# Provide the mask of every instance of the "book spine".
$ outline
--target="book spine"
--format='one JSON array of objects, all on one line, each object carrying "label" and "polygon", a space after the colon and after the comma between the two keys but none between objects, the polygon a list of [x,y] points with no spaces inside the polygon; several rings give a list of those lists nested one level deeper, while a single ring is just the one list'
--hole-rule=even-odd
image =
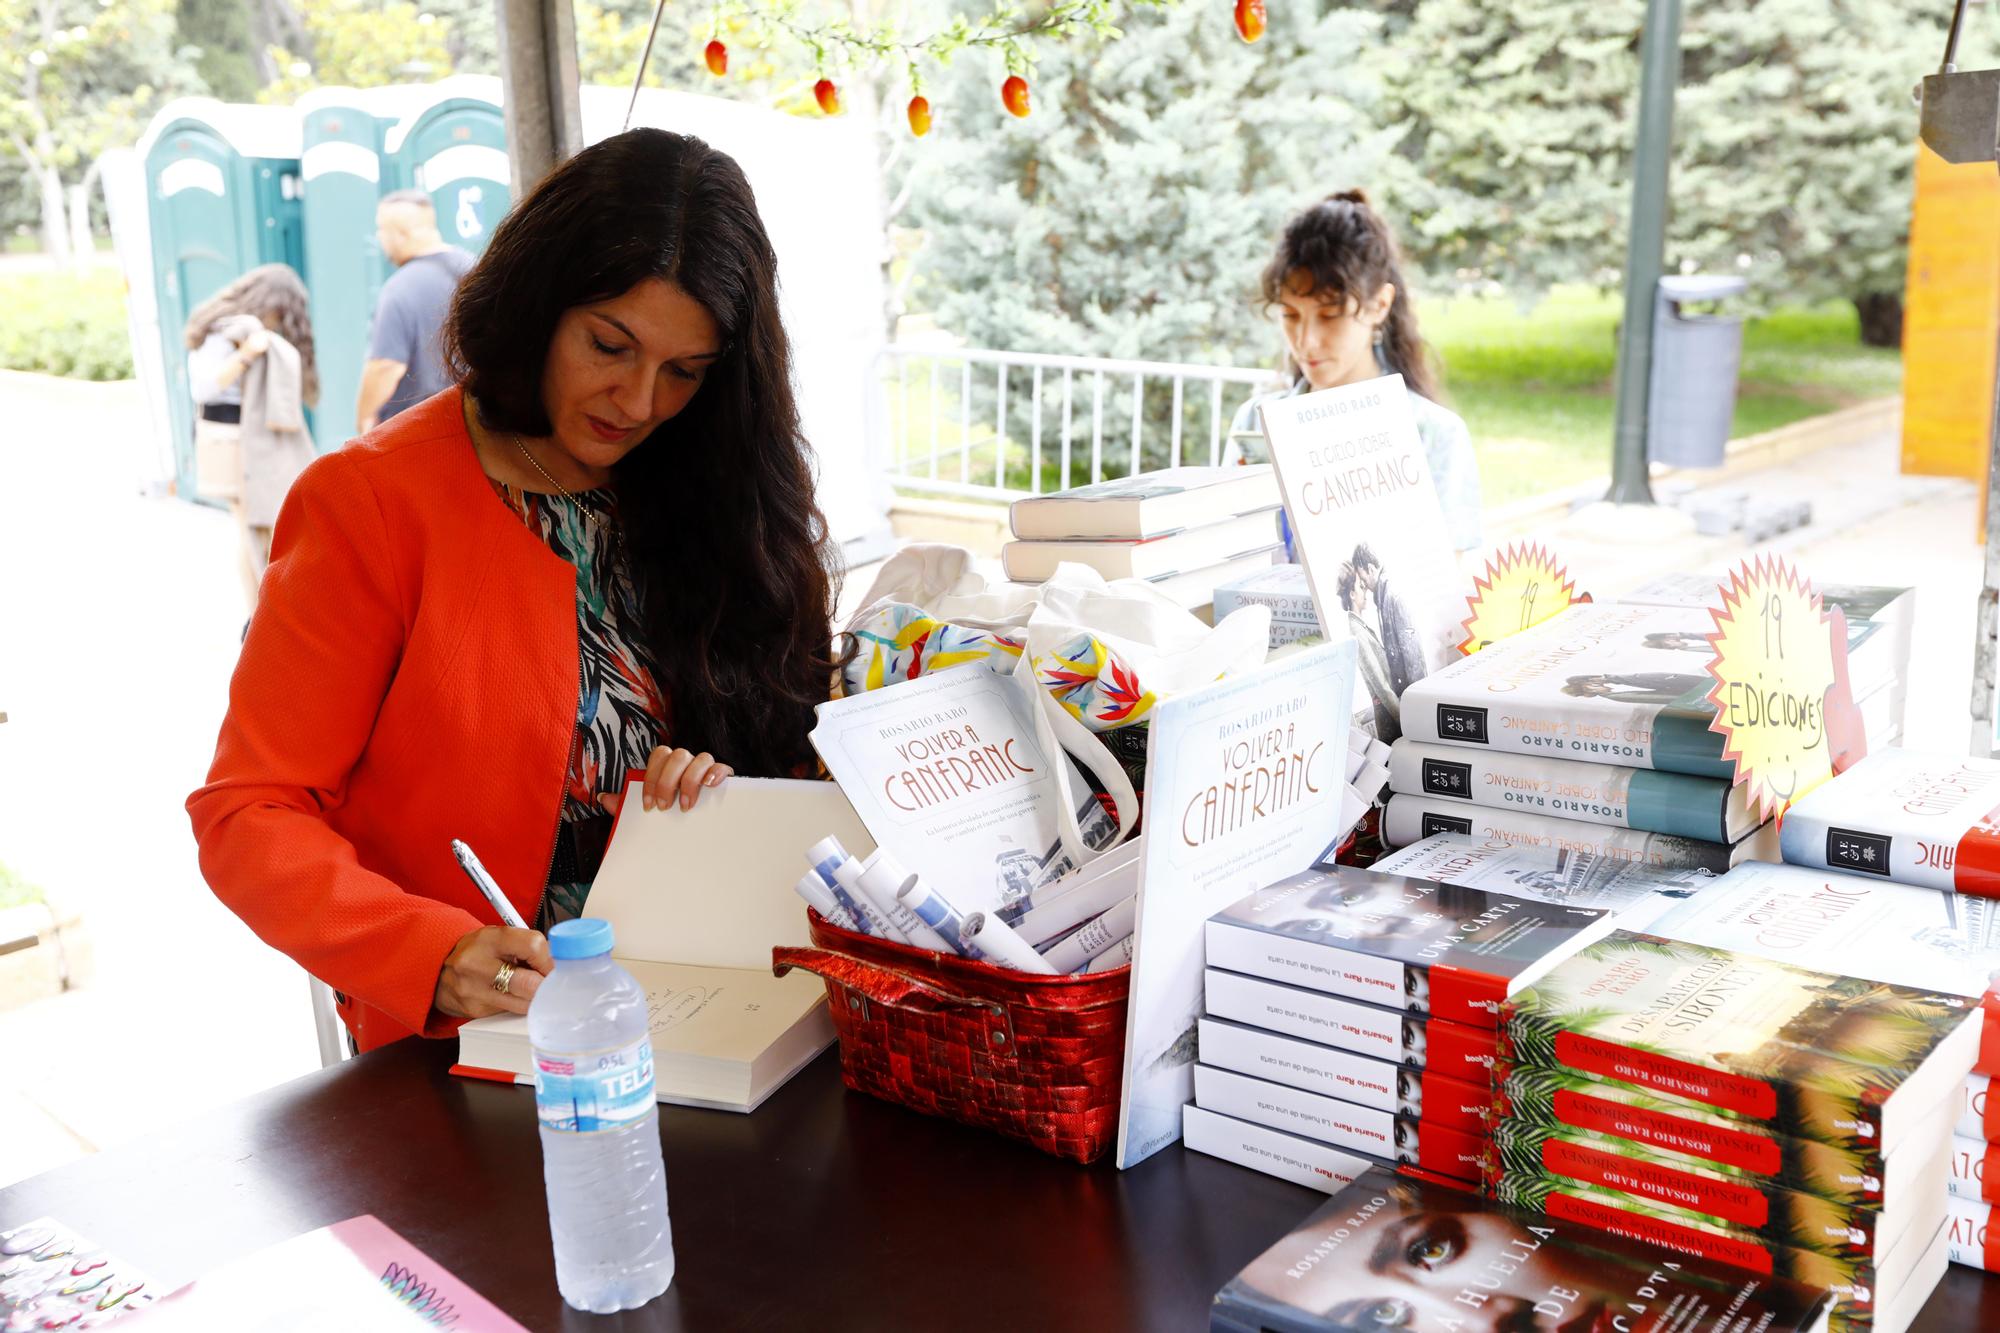
[{"label": "book spine", "polygon": [[1705,1064],[1604,1037],[1563,1029],[1543,1017],[1511,1007],[1499,1033],[1498,1054],[1508,1062],[1569,1071],[1616,1084],[1623,1084],[1714,1111],[1746,1123],[1770,1126],[1782,1123],[1794,1134],[1841,1145],[1866,1146],[1882,1141],[1882,1105],[1861,1082],[1844,1089],[1825,1085],[1799,1086],[1781,1072],[1762,1077]]},{"label": "book spine", "polygon": [[2000,1099],[1989,1098],[1989,1075],[1973,1074],[1968,1076],[1961,1093],[1960,1115],[1954,1126],[1954,1134],[1958,1137],[1991,1142],[2000,1139]]},{"label": "book spine", "polygon": [[1461,833],[1478,839],[1572,854],[1582,853],[1611,862],[1627,863],[1665,870],[1702,870],[1719,875],[1731,868],[1733,848],[1727,844],[1527,812],[1400,794],[1392,796],[1385,809],[1381,825],[1384,844],[1397,849],[1440,833]]},{"label": "book spine", "polygon": [[2000,1230],[1992,1227],[1992,1206],[1986,1203],[1954,1197],[1948,1201],[1947,1222],[1947,1239],[1948,1255],[1951,1262],[1989,1272],[2000,1272]]},{"label": "book spine", "polygon": [[1426,1070],[1408,1069],[1388,1061],[1258,1029],[1205,1018],[1199,1022],[1198,1057],[1202,1063],[1351,1102],[1377,1110],[1413,1116],[1469,1134],[1488,1133],[1492,1098],[1489,1088]]},{"label": "book spine", "polygon": [[1477,1182],[1481,1176],[1484,1142],[1473,1136],[1249,1076],[1200,1064],[1195,1067],[1196,1104],[1202,1108],[1393,1161],[1413,1165],[1467,1182]]},{"label": "book spine", "polygon": [[1519,1118],[1528,1124],[1584,1130],[1605,1138],[1627,1141],[1718,1170],[1764,1180],[1841,1202],[1878,1205],[1884,1201],[1884,1157],[1879,1151],[1789,1137],[1760,1126],[1704,1113],[1696,1107],[1659,1105],[1652,1099],[1581,1081],[1501,1062],[1495,1066],[1495,1120],[1500,1123]]},{"label": "book spine", "polygon": [[1404,738],[1392,747],[1391,786],[1396,793],[1460,801],[1482,806],[1717,842],[1731,841],[1725,819],[1730,787],[1721,780],[1507,751],[1481,751],[1468,748],[1422,745]]},{"label": "book spine", "polygon": [[1770,1241],[1837,1255],[1875,1255],[1882,1211],[1879,1206],[1831,1200],[1767,1180],[1672,1159],[1632,1142],[1584,1132],[1504,1121],[1495,1127],[1492,1168],[1525,1180],[1539,1176],[1552,1183],[1573,1182],[1690,1213],[1720,1225],[1739,1227]]},{"label": "book spine", "polygon": [[1986,1203],[2000,1202],[2000,1146],[1981,1140],[1954,1136],[1950,1147],[1947,1192],[1951,1197]]},{"label": "book spine", "polygon": [[1990,1077],[2000,1074],[2000,991],[1989,990],[1980,999],[1981,1027],[1979,1045],[1972,1072]]},{"label": "book spine", "polygon": [[1765,1276],[1779,1276],[1834,1292],[1848,1318],[1873,1315],[1877,1266],[1873,1257],[1837,1256],[1775,1243],[1742,1229],[1707,1223],[1694,1215],[1656,1207],[1573,1182],[1552,1183],[1537,1177],[1524,1180],[1503,1172],[1489,1182],[1488,1193],[1503,1202],[1536,1209],[1553,1218],[1575,1222],[1612,1234],[1650,1243],[1663,1249],[1728,1264]]},{"label": "book spine", "polygon": [[1338,1193],[1371,1167],[1388,1163],[1366,1155],[1342,1150],[1320,1142],[1188,1104],[1183,1109],[1183,1142],[1191,1149],[1279,1178],[1330,1194]]},{"label": "book spine", "polygon": [[1426,1069],[1478,1085],[1487,1079],[1496,1051],[1494,1031],[1446,1022],[1428,1022],[1415,1016],[1355,1001],[1236,974],[1212,967],[1203,974],[1207,1013],[1410,1067]]},{"label": "book spine", "polygon": [[1417,740],[1485,748],[1632,768],[1673,771],[1700,777],[1733,779],[1733,766],[1723,759],[1724,737],[1707,729],[1708,717],[1685,716],[1660,707],[1617,709],[1610,715],[1587,704],[1512,694],[1498,696],[1479,687],[1475,677],[1467,677],[1464,688],[1448,673],[1418,680],[1405,695],[1401,712],[1403,734]]}]

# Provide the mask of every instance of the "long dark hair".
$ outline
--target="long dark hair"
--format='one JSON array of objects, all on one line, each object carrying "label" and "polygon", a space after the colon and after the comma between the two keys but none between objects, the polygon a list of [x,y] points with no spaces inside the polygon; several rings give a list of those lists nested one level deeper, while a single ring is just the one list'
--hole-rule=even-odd
[{"label": "long dark hair", "polygon": [[1311,281],[1310,295],[1339,302],[1363,302],[1373,297],[1386,282],[1394,285],[1395,295],[1382,329],[1382,354],[1390,371],[1402,374],[1409,390],[1441,403],[1441,381],[1428,348],[1420,336],[1410,290],[1403,276],[1400,250],[1393,232],[1358,188],[1333,194],[1302,211],[1284,227],[1274,256],[1262,274],[1261,293],[1266,307],[1277,303],[1297,274],[1305,274]]},{"label": "long dark hair", "polygon": [[319,386],[309,311],[309,296],[301,279],[289,266],[276,262],[250,269],[196,307],[183,329],[188,348],[198,348],[221,319],[242,314],[258,319],[288,342],[300,353],[303,399],[309,405],[317,402]]},{"label": "long dark hair", "polygon": [[827,700],[835,667],[830,630],[835,584],[826,522],[815,504],[813,466],[792,389],[789,344],[779,319],[775,256],[746,180],[736,161],[693,137],[637,128],[588,148],[557,167],[499,224],[481,261],[460,281],[443,334],[444,356],[487,427],[535,437],[553,430],[539,390],[551,337],[564,310],[622,294],[649,277],[673,283],[706,308],[721,332],[724,349],[685,408],[619,461],[613,474],[625,539],[643,591],[647,635],[673,715],[672,744],[710,752],[748,775],[787,776],[810,764],[814,705]]}]

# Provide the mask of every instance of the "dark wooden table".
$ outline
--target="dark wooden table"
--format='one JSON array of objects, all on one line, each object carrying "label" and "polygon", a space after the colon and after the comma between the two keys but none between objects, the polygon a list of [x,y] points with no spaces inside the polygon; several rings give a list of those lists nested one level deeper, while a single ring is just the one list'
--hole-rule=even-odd
[{"label": "dark wooden table", "polygon": [[[751,1116],[662,1107],[663,1140],[678,1270],[668,1294],[642,1311],[597,1318],[565,1309],[555,1287],[531,1091],[449,1076],[454,1044],[407,1041],[274,1089],[200,1120],[0,1190],[0,1231],[46,1214],[72,1225],[170,1288],[261,1246],[364,1212],[379,1217],[524,1324],[534,1329],[1202,1330],[1210,1295],[1324,1196],[1191,1152],[1171,1148],[1129,1172],[1064,1164],[1008,1142],[845,1092],[829,1052]],[[1954,1267],[1916,1324],[1921,1333],[2000,1329],[2000,1280]]]}]

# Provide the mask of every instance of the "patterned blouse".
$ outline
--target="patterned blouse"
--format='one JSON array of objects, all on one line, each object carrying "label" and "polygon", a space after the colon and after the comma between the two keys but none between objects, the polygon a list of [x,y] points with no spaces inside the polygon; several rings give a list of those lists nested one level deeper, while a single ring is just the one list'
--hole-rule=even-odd
[{"label": "patterned blouse", "polygon": [[[644,637],[640,597],[618,538],[615,496],[609,489],[595,489],[568,496],[528,492],[494,481],[495,490],[556,555],[575,566],[581,688],[561,820],[565,823],[604,816],[597,794],[622,790],[627,770],[645,767],[653,749],[666,736],[671,716],[657,679],[656,663]],[[580,916],[590,883],[549,883],[535,927],[544,931],[554,923]]]}]

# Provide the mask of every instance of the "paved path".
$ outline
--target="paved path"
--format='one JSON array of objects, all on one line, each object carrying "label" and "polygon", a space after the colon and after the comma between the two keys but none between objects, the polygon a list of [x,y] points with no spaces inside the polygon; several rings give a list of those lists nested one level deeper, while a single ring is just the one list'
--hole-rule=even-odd
[{"label": "paved path", "polygon": [[[302,972],[255,939],[202,885],[182,801],[205,773],[242,627],[232,525],[221,512],[139,495],[149,426],[133,385],[90,385],[0,372],[0,494],[9,502],[0,535],[0,725],[0,860],[81,906],[97,948],[97,979],[89,986],[0,1017],[0,1183],[9,1182],[307,1071],[317,1064]],[[1817,455],[1785,473],[1737,479],[1732,487],[1803,493],[1814,499],[1821,522],[1778,543],[1818,580],[1914,584],[1921,587],[1909,743],[1958,750],[1965,744],[1973,600],[1979,577],[1971,485],[1899,477],[1891,438]],[[1584,583],[1609,596],[1656,568],[1719,568],[1742,550],[1740,541],[1700,539],[1640,546],[1555,538]],[[846,601],[860,597],[874,571],[850,575]]]}]

